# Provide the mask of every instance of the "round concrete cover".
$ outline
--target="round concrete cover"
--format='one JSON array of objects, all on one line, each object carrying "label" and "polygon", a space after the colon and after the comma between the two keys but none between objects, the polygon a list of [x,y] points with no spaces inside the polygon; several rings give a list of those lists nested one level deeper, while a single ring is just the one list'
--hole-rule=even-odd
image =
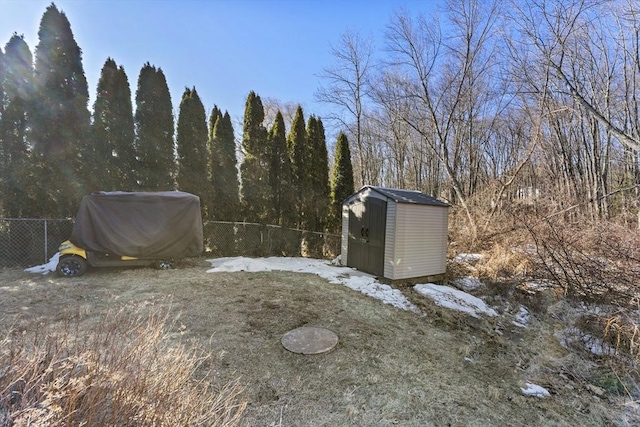
[{"label": "round concrete cover", "polygon": [[301,327],[285,333],[281,340],[282,345],[288,350],[295,353],[304,354],[320,354],[331,350],[338,344],[338,336],[333,332],[325,328],[313,327]]}]

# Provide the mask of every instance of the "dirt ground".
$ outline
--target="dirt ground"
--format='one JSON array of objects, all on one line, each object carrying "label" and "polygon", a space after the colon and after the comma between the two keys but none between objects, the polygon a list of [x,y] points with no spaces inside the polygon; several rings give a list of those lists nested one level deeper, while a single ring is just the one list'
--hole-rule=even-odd
[{"label": "dirt ground", "polygon": [[[249,404],[242,421],[248,426],[488,426],[584,426],[625,425],[618,406],[589,392],[581,383],[567,375],[567,353],[553,337],[553,326],[543,325],[517,330],[507,327],[502,335],[493,334],[490,326],[445,314],[407,287],[404,293],[427,313],[425,317],[401,310],[311,274],[283,272],[255,273],[206,273],[208,263],[202,260],[168,271],[148,269],[105,269],[89,271],[84,277],[70,279],[27,273],[16,269],[0,270],[0,333],[51,324],[75,317],[87,322],[96,319],[107,310],[138,302],[166,306],[184,340],[193,340],[211,350],[219,382],[240,378]],[[338,346],[328,354],[300,356],[284,349],[279,341],[285,332],[303,325],[329,328],[339,336]],[[520,391],[527,381],[549,388],[551,398],[525,397]]]}]

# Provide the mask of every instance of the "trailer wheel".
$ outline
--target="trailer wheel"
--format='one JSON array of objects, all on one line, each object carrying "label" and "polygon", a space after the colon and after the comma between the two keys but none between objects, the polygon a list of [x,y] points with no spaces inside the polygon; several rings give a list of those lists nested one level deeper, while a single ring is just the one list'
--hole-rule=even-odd
[{"label": "trailer wheel", "polygon": [[61,258],[58,264],[56,269],[57,273],[61,276],[70,277],[77,277],[83,275],[87,269],[87,261],[83,258],[76,255],[72,255]]},{"label": "trailer wheel", "polygon": [[161,270],[167,270],[172,269],[176,266],[173,260],[161,260],[156,263],[156,267]]}]

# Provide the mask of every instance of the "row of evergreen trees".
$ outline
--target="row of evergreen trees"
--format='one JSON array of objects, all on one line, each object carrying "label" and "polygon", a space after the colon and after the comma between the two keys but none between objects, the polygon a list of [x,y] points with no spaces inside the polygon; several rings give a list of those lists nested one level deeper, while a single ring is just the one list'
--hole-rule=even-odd
[{"label": "row of evergreen trees", "polygon": [[260,222],[320,231],[336,227],[338,203],[353,192],[353,177],[348,141],[342,133],[338,138],[331,181],[324,127],[320,118],[311,115],[305,123],[303,111],[299,106],[288,134],[280,111],[269,129],[264,124],[264,108],[259,96],[251,91],[246,102],[241,144],[237,146],[230,114],[215,106],[207,119],[204,106],[195,88],[184,90],[175,124],[171,99],[163,70],[147,63],[141,68],[135,98],[135,115],[128,79],[123,67],[108,57],[102,69],[92,113],[88,110],[89,96],[79,48],[75,41],[67,17],[52,4],[42,16],[34,58],[22,36],[14,34],[0,54],[0,214],[6,217],[72,217],[82,195],[98,190],[153,191],[178,189],[201,196],[204,218],[215,220]]}]

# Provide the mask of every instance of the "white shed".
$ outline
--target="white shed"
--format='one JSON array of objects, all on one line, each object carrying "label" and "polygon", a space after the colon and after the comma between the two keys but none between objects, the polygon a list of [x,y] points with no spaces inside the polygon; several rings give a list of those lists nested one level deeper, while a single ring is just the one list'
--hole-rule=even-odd
[{"label": "white shed", "polygon": [[442,275],[446,270],[447,235],[448,229],[448,204],[418,191],[396,189],[372,186],[365,186],[342,203],[342,226],[341,259],[342,264],[381,277],[393,280]]}]

